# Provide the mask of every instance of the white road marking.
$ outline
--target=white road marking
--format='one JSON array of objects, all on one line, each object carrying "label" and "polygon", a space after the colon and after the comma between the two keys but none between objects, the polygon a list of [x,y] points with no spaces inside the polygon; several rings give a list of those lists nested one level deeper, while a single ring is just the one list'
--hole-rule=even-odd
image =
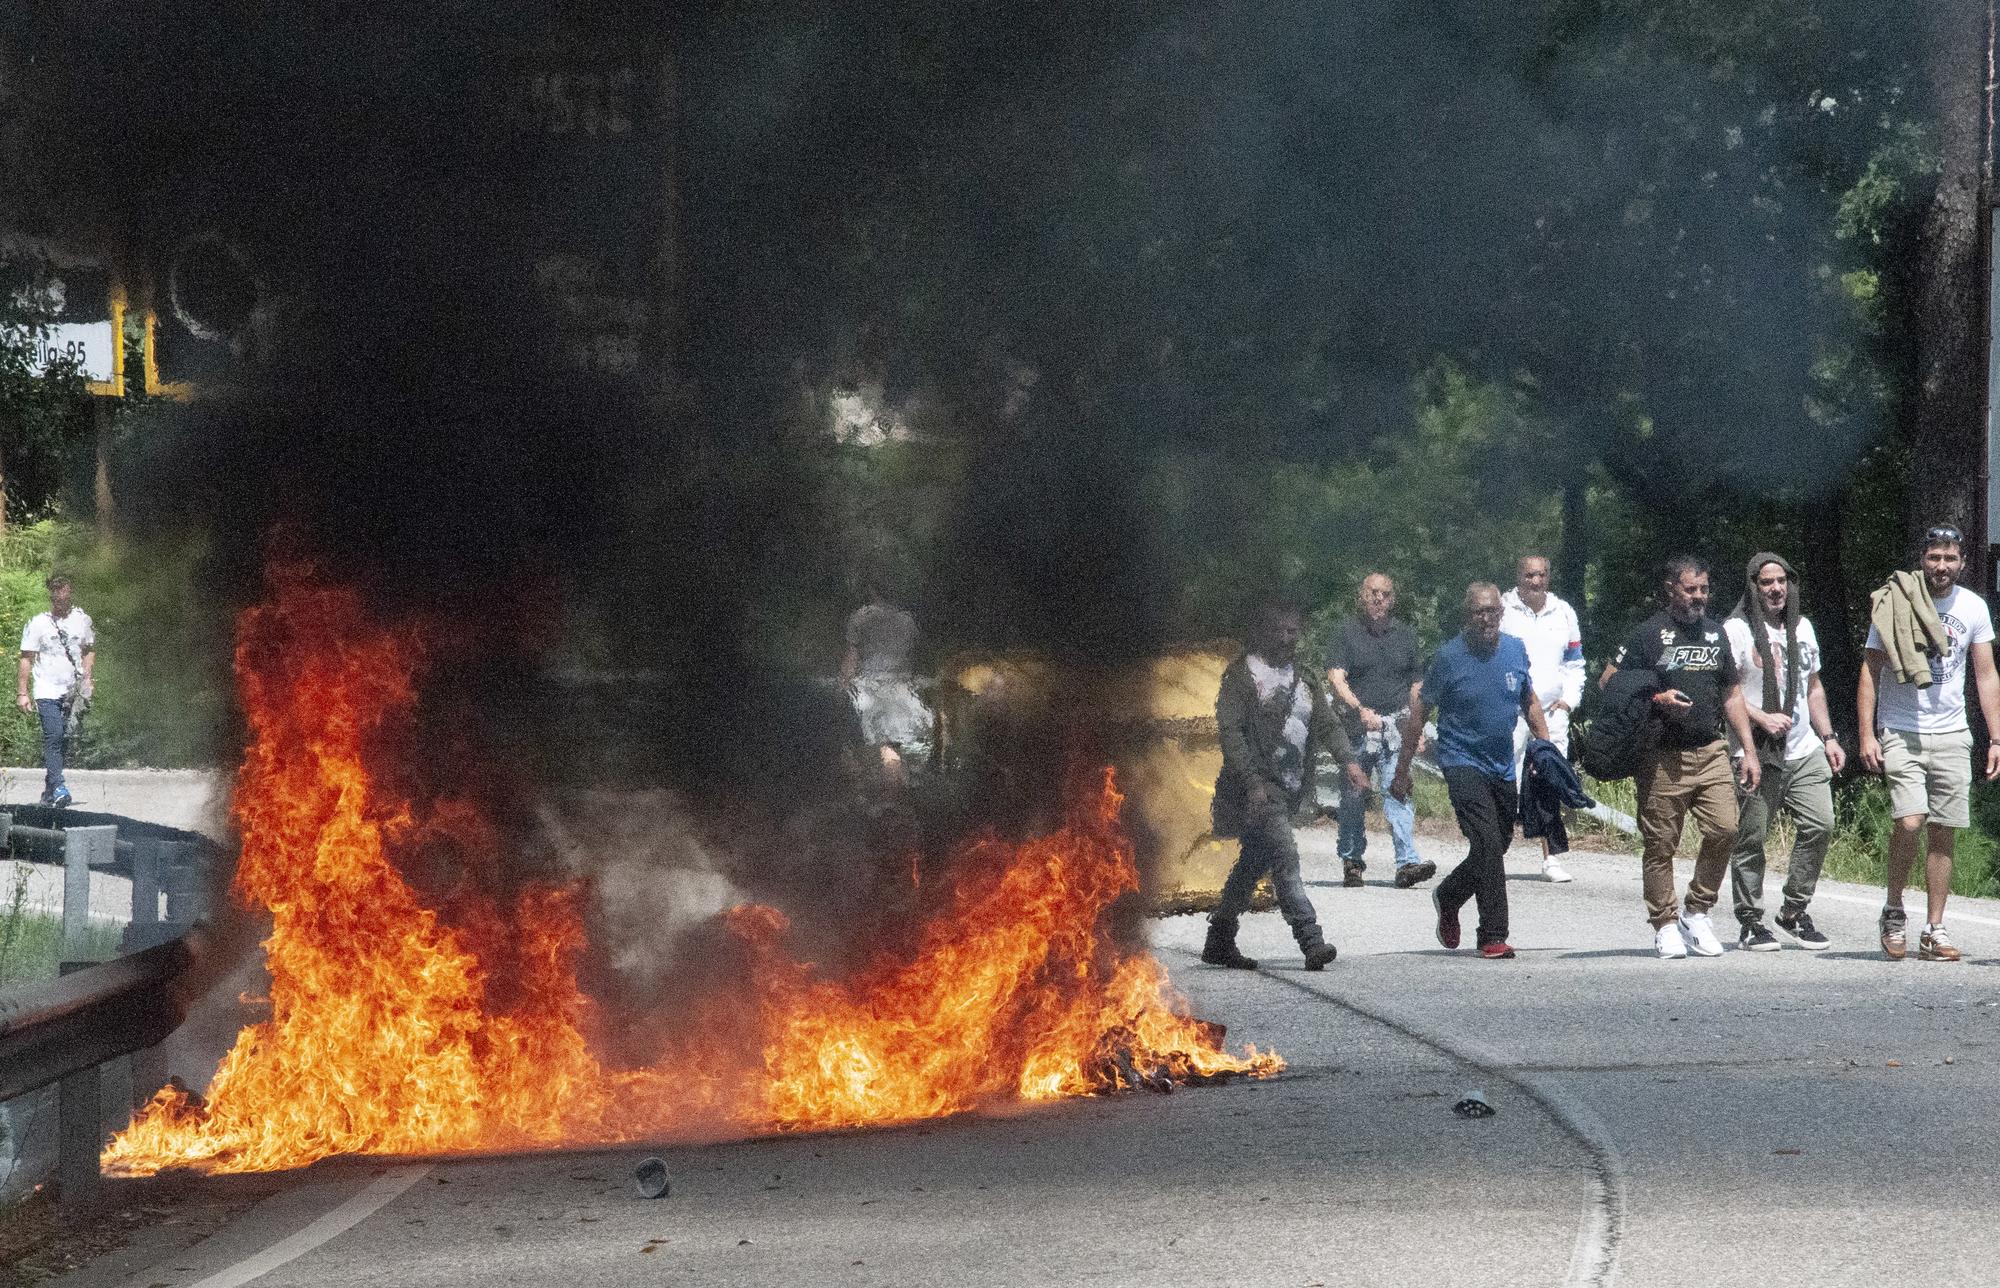
[{"label": "white road marking", "polygon": [[390,1170],[354,1196],[295,1233],[257,1253],[188,1286],[192,1288],[239,1288],[290,1262],[352,1228],[388,1204],[431,1170],[428,1164]]},{"label": "white road marking", "polygon": [[1472,1039],[1441,1037],[1405,1019],[1320,993],[1329,1000],[1392,1027],[1452,1057],[1515,1084],[1541,1107],[1592,1156],[1595,1196],[1582,1213],[1563,1284],[1565,1288],[1610,1288],[1617,1280],[1620,1244],[1626,1217],[1626,1177],[1622,1162],[1611,1141],[1610,1131],[1598,1116],[1562,1082],[1548,1075],[1521,1069],[1519,1061]]},{"label": "white road marking", "polygon": [[[1516,1086],[1549,1114],[1590,1156],[1594,1194],[1581,1215],[1564,1281],[1564,1288],[1611,1288],[1617,1281],[1620,1248],[1627,1210],[1625,1170],[1604,1122],[1557,1077],[1523,1068],[1521,1062],[1472,1039],[1439,1035],[1408,1017],[1372,1001],[1365,1005],[1346,997],[1320,991],[1285,975],[1259,970],[1257,974],[1378,1023],[1452,1059]],[[1178,946],[1155,945],[1155,953],[1166,950],[1195,958],[1195,950]]]},{"label": "white road marking", "polygon": [[[1878,909],[1882,906],[1880,900],[1822,891],[1815,894],[1815,900],[1824,899]],[[1948,915],[1947,924],[1966,922],[1993,927],[2000,927],[2000,920],[1952,910]],[[1910,892],[1911,899],[1906,901],[1906,907],[1913,901],[1917,906],[1917,912],[1922,913],[1923,892],[1913,888]]]}]

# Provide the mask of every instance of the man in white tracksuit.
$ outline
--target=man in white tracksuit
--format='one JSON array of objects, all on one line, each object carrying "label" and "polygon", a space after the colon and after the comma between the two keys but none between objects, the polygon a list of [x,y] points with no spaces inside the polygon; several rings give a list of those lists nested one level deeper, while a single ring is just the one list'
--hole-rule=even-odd
[{"label": "man in white tracksuit", "polygon": [[[1517,562],[1517,585],[1502,596],[1503,614],[1502,631],[1523,641],[1530,661],[1531,686],[1541,702],[1551,741],[1567,752],[1570,711],[1580,702],[1586,677],[1578,618],[1570,605],[1549,590],[1550,562],[1544,555],[1523,555]],[[1525,719],[1517,722],[1514,739],[1516,783],[1525,783],[1522,770],[1529,734]],[[1548,854],[1547,839],[1543,839],[1543,873],[1550,882],[1569,882],[1571,877],[1559,862]]]}]

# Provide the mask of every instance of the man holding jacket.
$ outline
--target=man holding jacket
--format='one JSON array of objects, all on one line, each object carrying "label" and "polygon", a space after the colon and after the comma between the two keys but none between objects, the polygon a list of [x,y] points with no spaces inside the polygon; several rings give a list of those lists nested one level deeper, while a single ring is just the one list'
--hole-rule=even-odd
[{"label": "man holding jacket", "polygon": [[1303,624],[1297,607],[1275,600],[1259,609],[1246,652],[1224,669],[1217,700],[1217,721],[1223,757],[1212,804],[1215,836],[1240,838],[1240,853],[1213,911],[1201,959],[1207,964],[1253,970],[1258,962],[1238,951],[1234,940],[1258,879],[1269,874],[1282,913],[1303,953],[1306,970],[1320,971],[1338,955],[1334,946],[1326,942],[1300,874],[1300,861],[1292,828],[1293,815],[1311,803],[1314,753],[1322,748],[1343,765],[1349,787],[1360,792],[1368,785],[1341,724],[1333,714],[1313,672],[1296,657]]},{"label": "man holding jacket", "polygon": [[1476,900],[1478,912],[1477,946],[1480,957],[1491,960],[1512,959],[1516,953],[1508,942],[1508,906],[1504,857],[1512,838],[1519,797],[1512,748],[1515,721],[1524,719],[1537,739],[1549,736],[1541,705],[1532,686],[1528,653],[1519,638],[1501,633],[1502,597],[1496,585],[1480,582],[1466,588],[1464,631],[1441,648],[1423,678],[1408,712],[1402,745],[1390,789],[1399,801],[1408,801],[1412,790],[1411,765],[1427,709],[1438,709],[1437,758],[1458,823],[1470,846],[1467,857],[1434,889],[1438,942],[1447,949],[1457,949],[1461,939],[1459,916],[1465,901]]},{"label": "man holding jacket", "polygon": [[[1994,630],[1987,602],[1957,582],[1964,568],[1961,533],[1943,524],[1927,531],[1918,579],[1900,573],[1873,597],[1870,629],[1857,694],[1860,758],[1867,771],[1887,776],[1895,824],[1888,847],[1885,905],[1879,922],[1881,947],[1889,960],[1902,960],[1908,951],[1903,891],[1916,857],[1920,832],[1926,835],[1927,919],[1918,944],[1920,960],[1959,961],[1962,955],[1946,935],[1943,924],[1958,829],[1969,827],[1973,740],[1966,714],[1965,679],[1970,670],[1989,732],[2000,731],[2000,679],[1993,656]],[[1986,781],[2000,777],[2000,737],[1989,742],[1983,768]]]},{"label": "man holding jacket", "polygon": [[[1756,792],[1762,769],[1756,757],[1745,757],[1737,774],[1731,773],[1731,759],[1723,735],[1725,723],[1741,745],[1751,743],[1751,729],[1739,684],[1739,673],[1721,625],[1705,614],[1711,591],[1708,565],[1696,557],[1681,554],[1665,561],[1662,585],[1663,610],[1641,622],[1599,676],[1605,686],[1621,668],[1651,671],[1658,679],[1652,701],[1658,722],[1658,741],[1646,752],[1637,774],[1642,844],[1642,888],[1659,958],[1718,957],[1723,951],[1709,916],[1734,847],[1739,821],[1736,785]],[[1675,897],[1674,858],[1688,814],[1693,813],[1702,841],[1684,903]]]},{"label": "man holding jacket", "polygon": [[[1500,630],[1521,640],[1528,654],[1531,677],[1548,730],[1548,740],[1567,753],[1569,716],[1581,700],[1586,674],[1578,619],[1573,608],[1550,590],[1550,561],[1543,555],[1525,555],[1517,561],[1517,585],[1500,597],[1504,612]],[[1531,731],[1525,718],[1517,721],[1514,736],[1514,782],[1525,786],[1525,757]],[[1568,882],[1573,878],[1551,853],[1543,839],[1543,877],[1552,882]]]}]

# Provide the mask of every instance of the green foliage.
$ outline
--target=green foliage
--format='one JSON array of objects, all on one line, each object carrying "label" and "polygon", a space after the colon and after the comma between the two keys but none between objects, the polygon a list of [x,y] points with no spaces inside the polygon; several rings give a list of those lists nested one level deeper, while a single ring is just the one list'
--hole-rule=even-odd
[{"label": "green foliage", "polygon": [[[56,978],[64,950],[60,918],[29,912],[15,916],[9,911],[0,911],[0,965],[0,989],[41,983]],[[116,925],[92,922],[86,931],[85,954],[90,960],[107,960],[118,955],[122,930]]]},{"label": "green foliage", "polygon": [[[0,548],[0,638],[18,641],[28,619],[48,606],[43,577],[58,567],[73,577],[76,604],[91,615],[98,640],[94,698],[77,764],[86,768],[123,766],[184,767],[211,764],[228,717],[228,622],[204,611],[196,577],[201,555],[199,547],[128,547],[98,542],[87,529],[46,520],[10,531]],[[0,719],[0,761],[21,767],[41,764],[40,734],[36,721],[10,709]]]},{"label": "green foliage", "polygon": [[1921,206],[1927,194],[1925,184],[1940,171],[1940,158],[1921,124],[1884,115],[1881,121],[1882,138],[1861,173],[1838,201],[1833,230],[1839,239],[1857,242],[1873,249],[1896,245],[1912,211]]},{"label": "green foliage", "polygon": [[[31,867],[23,862],[10,865],[0,863],[0,874],[12,868],[12,878],[0,891],[0,989],[55,979],[64,950],[61,918],[30,910],[26,903]],[[90,921],[85,927],[84,956],[94,960],[106,960],[118,955],[122,929],[116,924]]]},{"label": "green foliage", "polygon": [[[1870,775],[1844,779],[1835,787],[1837,830],[1829,848],[1824,873],[1831,878],[1879,887],[1886,881],[1887,846],[1894,827],[1888,787],[1882,779]],[[2000,836],[2000,784],[1976,783],[1972,795],[1972,826],[1957,833],[1951,888],[1953,894],[1975,897],[2000,897],[2000,870],[1995,870],[2000,851],[1994,839]],[[1927,887],[1921,845],[1910,876],[1910,889],[1921,890]]]},{"label": "green foliage", "polygon": [[[5,518],[9,523],[33,521],[56,512],[65,490],[73,484],[84,465],[84,448],[90,436],[90,415],[83,380],[74,366],[60,365],[43,376],[31,373],[29,364],[41,319],[4,287],[0,285],[0,474],[5,486]],[[0,281],[12,280],[12,262],[0,255]]]},{"label": "green foliage", "polygon": [[1368,571],[1387,570],[1398,582],[1399,607],[1430,647],[1457,631],[1459,604],[1468,581],[1480,577],[1511,585],[1511,562],[1518,553],[1549,548],[1559,526],[1559,499],[1540,482],[1550,447],[1549,430],[1529,412],[1522,392],[1476,379],[1454,363],[1440,361],[1417,377],[1411,389],[1412,422],[1406,435],[1388,437],[1364,457],[1316,464],[1263,462],[1220,455],[1166,455],[1155,463],[1145,484],[1146,509],[1153,514],[1177,596],[1173,622],[1185,639],[1233,634],[1250,598],[1282,588],[1308,605],[1310,642],[1322,641],[1337,621],[1354,611],[1354,592]]}]

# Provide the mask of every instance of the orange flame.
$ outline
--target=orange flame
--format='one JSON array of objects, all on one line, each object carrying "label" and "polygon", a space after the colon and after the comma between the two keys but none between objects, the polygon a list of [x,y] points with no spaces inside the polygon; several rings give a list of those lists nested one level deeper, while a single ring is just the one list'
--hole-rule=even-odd
[{"label": "orange flame", "polygon": [[[1119,945],[1105,928],[1110,904],[1138,887],[1133,851],[1117,826],[1121,799],[1108,769],[1058,832],[1017,847],[984,840],[952,870],[965,872],[908,956],[881,959],[844,981],[824,978],[785,952],[786,919],[773,908],[744,904],[723,915],[747,954],[752,1014],[720,1008],[684,1029],[659,1061],[641,1069],[606,1068],[590,1041],[598,1019],[575,970],[584,944],[583,890],[536,885],[506,903],[455,890],[446,909],[420,898],[395,861],[421,841],[446,835],[465,853],[498,853],[498,840],[464,804],[402,800],[369,765],[378,733],[414,704],[417,634],[372,622],[357,595],[294,568],[273,571],[274,596],[241,617],[235,669],[252,739],[234,799],[243,844],[233,895],[269,913],[270,1020],[244,1028],[201,1100],[169,1086],[104,1151],[106,1169],[136,1175],[178,1165],[226,1173],[297,1167],[336,1153],[417,1154],[527,1148],[692,1134],[858,1126],[949,1114],[1006,1099],[1032,1100],[1282,1070],[1274,1052],[1222,1050],[1219,1029],[1192,1018],[1152,955]],[[748,1076],[718,1053],[745,1050]]]}]

